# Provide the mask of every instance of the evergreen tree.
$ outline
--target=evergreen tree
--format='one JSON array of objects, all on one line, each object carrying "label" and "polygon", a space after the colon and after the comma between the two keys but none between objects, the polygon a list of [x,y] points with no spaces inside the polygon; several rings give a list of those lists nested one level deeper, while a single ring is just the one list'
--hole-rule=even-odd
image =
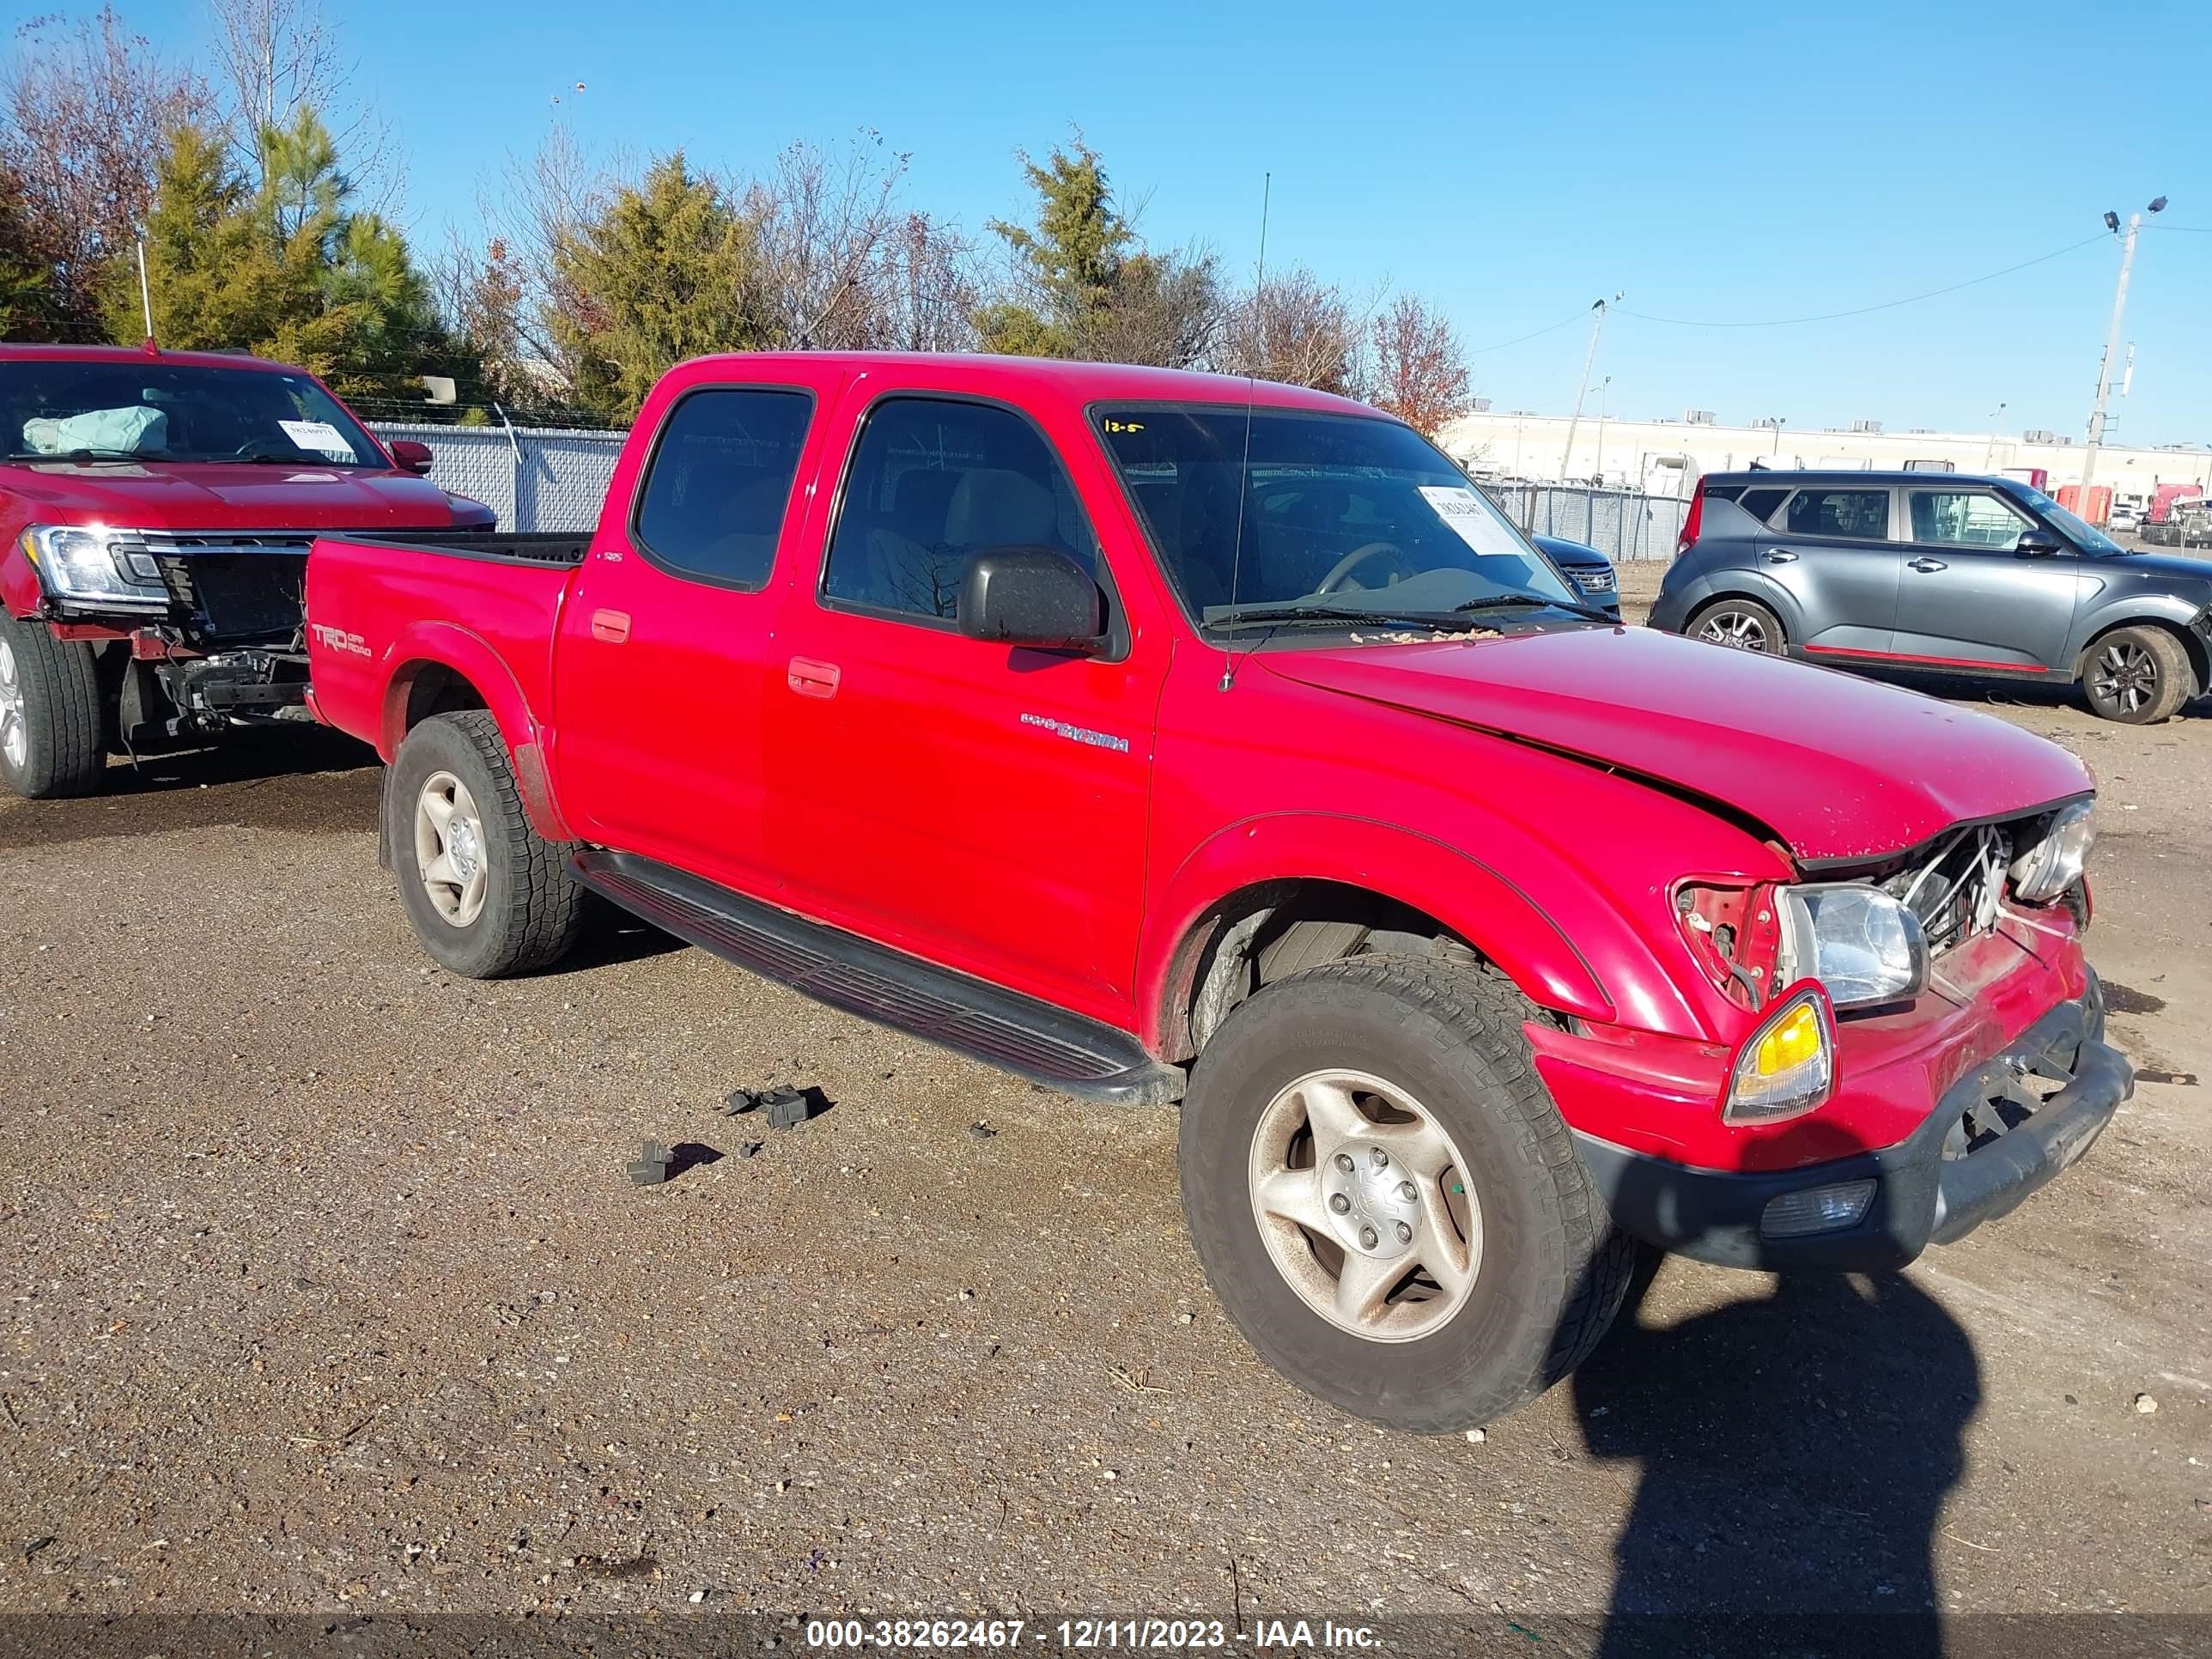
[{"label": "evergreen tree", "polygon": [[600,210],[555,244],[556,281],[574,301],[553,319],[557,346],[575,363],[574,397],[582,404],[622,416],[634,415],[655,380],[675,362],[702,353],[757,349],[769,343],[749,299],[757,260],[756,228],[719,183],[691,173],[680,150],[654,161],[637,185],[619,186]]}]

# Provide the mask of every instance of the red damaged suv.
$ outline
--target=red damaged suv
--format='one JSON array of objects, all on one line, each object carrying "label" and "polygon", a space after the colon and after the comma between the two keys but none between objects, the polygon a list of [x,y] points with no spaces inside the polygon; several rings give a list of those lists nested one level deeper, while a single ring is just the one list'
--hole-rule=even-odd
[{"label": "red damaged suv", "polygon": [[314,707],[386,758],[383,842],[405,912],[431,955],[459,973],[494,976],[553,963],[576,937],[580,886],[802,992],[1097,1102],[1181,1104],[1182,1196],[1200,1259],[1228,1313],[1273,1364],[1342,1408],[1415,1431],[1480,1424],[1529,1398],[1580,1361],[1620,1307],[1636,1241],[1744,1267],[1891,1269],[2008,1210],[2083,1152],[2132,1088],[2084,953],[2093,784],[2068,752],[1987,715],[1822,670],[1621,625],[1596,610],[1422,436],[1370,409],[1316,392],[1160,371],[1016,360],[811,354],[709,358],[673,369],[644,404],[594,535],[421,545],[402,537],[319,539],[307,575]]}]

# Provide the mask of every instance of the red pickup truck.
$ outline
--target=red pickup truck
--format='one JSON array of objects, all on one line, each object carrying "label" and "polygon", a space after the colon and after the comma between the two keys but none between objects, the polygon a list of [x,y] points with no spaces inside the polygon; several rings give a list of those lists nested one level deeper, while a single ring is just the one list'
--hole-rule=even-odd
[{"label": "red pickup truck", "polygon": [[417,442],[379,443],[319,381],[302,369],[239,356],[137,349],[0,344],[0,781],[29,799],[80,795],[97,787],[109,753],[141,754],[205,742],[247,724],[307,717],[302,595],[307,546],[318,528],[491,530],[491,509],[429,483],[430,451]]},{"label": "red pickup truck", "polygon": [[1228,1313],[1273,1364],[1343,1409],[1414,1431],[1464,1427],[1512,1409],[1577,1364],[1618,1309],[1638,1242],[1746,1267],[1889,1269],[2011,1207],[2083,1152],[2132,1088],[2083,953],[2093,783],[2069,753],[1997,720],[1893,688],[1619,624],[1598,611],[1424,438],[1369,408],[1311,391],[1160,371],[1016,360],[814,355],[717,357],[678,367],[647,399],[589,538],[489,538],[468,549],[326,537],[310,555],[307,593],[315,708],[386,758],[383,839],[408,918],[436,960],[473,976],[544,968],[575,938],[580,889],[813,996],[1100,1103],[1182,1103],[1182,1194],[1200,1258]]}]

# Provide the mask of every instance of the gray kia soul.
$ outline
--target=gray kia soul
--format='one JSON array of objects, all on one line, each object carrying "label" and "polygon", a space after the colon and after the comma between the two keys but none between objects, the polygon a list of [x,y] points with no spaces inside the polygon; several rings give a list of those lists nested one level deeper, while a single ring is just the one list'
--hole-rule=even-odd
[{"label": "gray kia soul", "polygon": [[2212,684],[2212,562],[2124,548],[2037,490],[2014,479],[1924,472],[1755,471],[1709,475],[1701,483],[1651,618],[1651,625],[1729,646],[1832,664],[2079,684],[2097,715],[2136,725],[2161,721]]}]

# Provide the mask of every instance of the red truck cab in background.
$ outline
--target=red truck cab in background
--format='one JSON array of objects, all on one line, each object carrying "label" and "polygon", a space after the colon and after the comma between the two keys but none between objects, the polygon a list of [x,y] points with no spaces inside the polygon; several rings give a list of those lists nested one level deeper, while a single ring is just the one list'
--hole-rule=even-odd
[{"label": "red truck cab in background", "polygon": [[805,993],[1097,1102],[1182,1103],[1182,1195],[1200,1258],[1229,1314],[1273,1364],[1344,1409],[1412,1430],[1461,1428],[1513,1408],[1576,1364],[1619,1307],[1637,1241],[1744,1267],[1887,1269],[2007,1211],[2081,1155],[2132,1087],[2082,951],[2093,786],[2071,755],[1999,720],[1889,687],[1619,624],[1592,609],[1450,462],[1402,423],[1326,393],[1164,371],[994,358],[806,354],[682,364],[647,398],[591,537],[484,538],[468,548],[327,536],[308,560],[314,707],[387,759],[382,839],[410,922],[441,963],[484,977],[545,967],[576,937],[580,887]]},{"label": "red truck cab in background", "polygon": [[306,370],[236,355],[101,347],[0,345],[0,782],[32,798],[81,794],[96,787],[107,757],[205,742],[246,724],[306,718],[303,589],[307,547],[315,532],[331,528],[489,531],[491,510],[429,483],[430,451],[418,443],[381,444]]}]

